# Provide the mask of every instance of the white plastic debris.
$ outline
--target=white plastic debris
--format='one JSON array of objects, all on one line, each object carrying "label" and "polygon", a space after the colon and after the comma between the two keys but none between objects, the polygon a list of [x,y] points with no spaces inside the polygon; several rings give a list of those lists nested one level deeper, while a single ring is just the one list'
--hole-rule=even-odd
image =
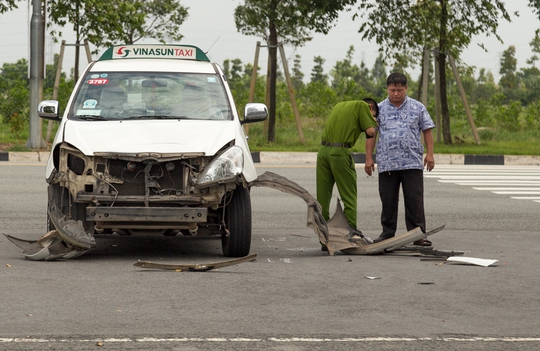
[{"label": "white plastic debris", "polygon": [[447,262],[451,262],[465,264],[487,267],[494,264],[499,262],[498,260],[492,259],[486,259],[470,257],[458,256],[447,257]]}]

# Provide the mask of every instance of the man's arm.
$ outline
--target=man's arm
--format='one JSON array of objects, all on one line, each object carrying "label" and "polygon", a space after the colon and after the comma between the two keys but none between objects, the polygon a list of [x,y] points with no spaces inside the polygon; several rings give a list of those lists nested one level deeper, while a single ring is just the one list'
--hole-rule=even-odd
[{"label": "man's arm", "polygon": [[365,130],[366,138],[371,138],[375,136],[376,131],[374,127],[370,127]]},{"label": "man's arm", "polygon": [[375,131],[374,137],[366,139],[365,149],[366,155],[365,167],[365,171],[370,177],[374,171],[374,165],[373,156],[373,151],[375,147],[376,141],[376,133]]},{"label": "man's arm", "polygon": [[[430,171],[434,168],[435,164],[434,155],[434,140],[432,132],[432,129],[428,129],[423,131],[424,140],[426,148],[426,155],[424,159],[424,167],[429,171]],[[366,162],[367,160],[367,155],[366,156]],[[367,147],[367,142],[366,144],[366,149]],[[366,152],[367,153],[367,149]]]}]

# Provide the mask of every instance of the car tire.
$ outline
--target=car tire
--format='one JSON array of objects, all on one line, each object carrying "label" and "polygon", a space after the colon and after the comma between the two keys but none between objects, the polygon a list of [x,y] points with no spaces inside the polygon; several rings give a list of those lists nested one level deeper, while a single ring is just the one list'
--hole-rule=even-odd
[{"label": "car tire", "polygon": [[225,218],[228,231],[221,235],[222,243],[222,248],[223,254],[227,257],[240,257],[247,256],[250,251],[252,232],[252,226],[251,203],[249,189],[239,186],[232,192],[232,198],[225,208]]},{"label": "car tire", "polygon": [[48,212],[47,210],[46,225],[46,231],[47,233],[52,230],[56,230],[56,229],[51,220]]},{"label": "car tire", "polygon": [[48,190],[48,204],[49,202],[47,213],[47,229],[48,231],[56,229],[51,220],[49,214],[49,209],[56,205],[61,213],[76,221],[82,221],[84,229],[88,233],[94,233],[94,222],[90,222],[86,220],[86,204],[80,203],[74,203],[70,198],[68,190],[56,184],[50,184]]}]

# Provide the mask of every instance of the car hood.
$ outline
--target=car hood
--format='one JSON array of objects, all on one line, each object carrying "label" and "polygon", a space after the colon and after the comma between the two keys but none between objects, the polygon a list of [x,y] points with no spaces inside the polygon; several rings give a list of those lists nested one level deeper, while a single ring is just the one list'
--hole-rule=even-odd
[{"label": "car hood", "polygon": [[64,136],[64,141],[74,146],[87,155],[92,155],[96,152],[133,153],[153,152],[158,153],[182,153],[203,152],[207,155],[214,155],[227,143],[236,138],[238,125],[237,121],[166,120],[110,121],[76,121],[70,120],[65,123]]}]

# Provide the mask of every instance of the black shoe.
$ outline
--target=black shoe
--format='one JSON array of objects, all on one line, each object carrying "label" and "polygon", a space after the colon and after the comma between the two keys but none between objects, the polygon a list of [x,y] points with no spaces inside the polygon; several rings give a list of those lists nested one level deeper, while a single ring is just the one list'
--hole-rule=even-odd
[{"label": "black shoe", "polygon": [[390,238],[384,237],[379,237],[375,239],[374,238],[373,243],[378,243],[388,239]]}]

